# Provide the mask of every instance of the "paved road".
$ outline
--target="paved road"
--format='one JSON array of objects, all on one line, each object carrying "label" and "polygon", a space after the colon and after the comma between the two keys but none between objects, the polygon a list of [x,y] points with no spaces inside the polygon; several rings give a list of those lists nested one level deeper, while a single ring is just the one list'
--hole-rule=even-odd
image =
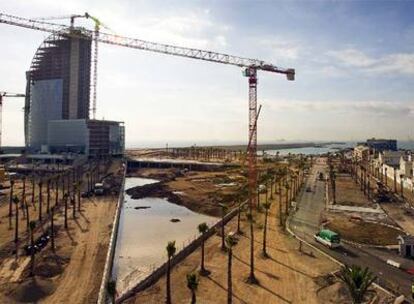
[{"label": "paved road", "polygon": [[298,198],[298,210],[292,217],[290,223],[290,227],[297,235],[341,262],[347,265],[355,264],[364,267],[368,266],[379,278],[379,284],[385,287],[392,288],[398,288],[400,293],[404,294],[406,298],[411,299],[411,283],[414,279],[414,277],[403,271],[393,267],[385,263],[377,257],[360,248],[344,244],[339,248],[332,250],[314,241],[313,236],[319,229],[320,212],[325,209],[325,182],[316,180],[319,172],[324,172],[324,177],[327,170],[327,166],[323,159],[317,159],[307,179],[304,189],[311,188],[312,192],[302,191],[302,193]]}]

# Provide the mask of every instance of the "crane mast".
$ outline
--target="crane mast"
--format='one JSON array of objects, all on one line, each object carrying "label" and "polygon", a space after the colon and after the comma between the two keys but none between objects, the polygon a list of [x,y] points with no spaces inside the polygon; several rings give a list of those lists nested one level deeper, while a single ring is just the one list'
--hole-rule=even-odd
[{"label": "crane mast", "polygon": [[[248,172],[249,203],[251,207],[255,206],[256,197],[255,192],[257,188],[257,120],[258,116],[257,107],[257,71],[264,71],[286,75],[287,80],[293,81],[295,77],[295,70],[282,68],[270,63],[261,60],[242,57],[211,51],[159,43],[116,35],[103,32],[99,32],[99,21],[95,23],[95,31],[80,27],[76,27],[78,34],[69,27],[64,25],[30,19],[0,13],[0,23],[36,30],[67,36],[83,35],[80,37],[84,39],[86,37],[97,42],[142,50],[152,52],[188,58],[223,64],[236,66],[244,68],[243,74],[248,78],[249,92],[248,90],[249,108],[249,127],[248,164],[249,174]],[[93,103],[93,113],[96,109],[96,103]],[[96,102],[96,95],[93,95],[93,101]],[[94,70],[95,72],[97,62],[94,62]],[[95,51],[97,54],[97,45]],[[94,82],[96,86],[96,78]]]}]

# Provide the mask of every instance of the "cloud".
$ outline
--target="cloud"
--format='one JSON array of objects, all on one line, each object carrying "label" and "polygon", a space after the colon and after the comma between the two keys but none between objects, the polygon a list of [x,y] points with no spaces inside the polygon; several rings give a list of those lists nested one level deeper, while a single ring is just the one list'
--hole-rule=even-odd
[{"label": "cloud", "polygon": [[263,37],[258,39],[257,41],[260,46],[265,49],[269,49],[271,53],[271,57],[277,60],[286,59],[290,60],[294,60],[298,59],[302,49],[302,47],[300,43],[294,40],[289,39],[285,37],[278,37],[274,36],[272,37]]},{"label": "cloud", "polygon": [[330,51],[326,53],[329,57],[338,60],[339,65],[349,68],[356,68],[362,71],[376,74],[383,73],[392,74],[390,73],[414,75],[414,53],[398,53],[390,54],[378,57],[371,57],[359,50],[348,48],[348,49],[337,51]]},{"label": "cloud", "polygon": [[268,102],[265,103],[272,109],[278,111],[307,112],[321,112],[341,114],[349,113],[354,114],[360,114],[376,116],[400,117],[403,116],[414,116],[414,105],[401,102],[377,101],[317,101],[295,100],[294,101],[282,100],[284,101]]}]

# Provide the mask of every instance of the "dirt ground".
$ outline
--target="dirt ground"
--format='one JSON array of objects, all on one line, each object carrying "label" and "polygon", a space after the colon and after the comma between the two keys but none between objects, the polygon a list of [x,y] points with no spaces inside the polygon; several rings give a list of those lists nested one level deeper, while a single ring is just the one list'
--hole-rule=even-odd
[{"label": "dirt ground", "polygon": [[[298,242],[283,231],[278,225],[277,211],[278,207],[275,201],[269,215],[268,238],[268,251],[270,258],[266,259],[262,257],[263,220],[264,214],[260,213],[256,216],[255,235],[255,273],[259,281],[259,285],[251,285],[244,282],[249,272],[249,250],[248,223],[243,215],[242,229],[246,235],[238,236],[239,240],[233,251],[234,255],[232,268],[234,303],[344,303],[339,301],[343,295],[319,293],[317,292],[321,287],[318,281],[319,277],[336,270],[338,266],[312,249],[303,246],[303,251],[299,252]],[[212,272],[209,277],[200,277],[200,282],[197,292],[198,303],[225,303],[227,295],[227,254],[220,250],[221,237],[216,235],[206,241],[206,268]],[[172,270],[172,297],[174,303],[190,303],[190,293],[186,285],[186,274],[198,270],[200,263],[200,249],[198,249]],[[130,299],[125,303],[162,303],[165,298],[165,277],[164,277],[154,285]],[[226,227],[226,232],[236,231],[237,222],[235,217]]]},{"label": "dirt ground", "polygon": [[[56,244],[56,254],[52,253],[50,241],[40,253],[36,254],[35,263],[34,278],[29,278],[30,257],[24,256],[22,251],[16,263],[14,255],[10,254],[14,248],[13,238],[15,229],[9,230],[7,213],[8,205],[3,202],[0,206],[0,251],[1,255],[0,264],[0,303],[15,303],[28,302],[51,303],[92,303],[96,302],[99,289],[116,205],[117,196],[109,196],[86,198],[82,200],[81,214],[77,212],[76,220],[72,219],[72,208],[69,206],[68,219],[68,230],[64,229],[63,220],[63,208],[55,214]],[[25,218],[21,218],[19,222],[20,226],[21,246],[28,244]],[[35,238],[39,236],[49,224],[36,230]],[[31,219],[37,219],[37,211],[30,208]],[[19,189],[14,193],[19,195]],[[54,191],[52,197],[54,203]],[[11,225],[14,227],[14,220]]]},{"label": "dirt ground", "polygon": [[338,214],[328,213],[328,215],[325,214],[327,221],[326,227],[336,232],[340,233],[341,237],[346,240],[371,245],[397,245],[397,237],[403,233],[396,229],[376,223],[368,222],[353,218],[350,216],[344,216],[344,214]]},{"label": "dirt ground", "polygon": [[190,171],[186,173],[182,173],[178,170],[172,169],[164,169],[144,168],[128,174],[132,176],[138,176],[157,179],[163,181],[167,187],[167,191],[169,191],[179,198],[174,202],[197,212],[213,216],[221,216],[221,208],[219,203],[225,204],[231,208],[237,204],[236,197],[240,189],[246,182],[246,178],[240,174],[240,170],[234,169],[223,171],[216,171],[212,172],[204,171]]},{"label": "dirt ground", "polygon": [[350,175],[346,174],[338,174],[336,178],[336,201],[338,205],[343,205],[363,207],[371,207],[374,205],[367,198],[364,194],[360,189],[359,185],[357,185]]}]

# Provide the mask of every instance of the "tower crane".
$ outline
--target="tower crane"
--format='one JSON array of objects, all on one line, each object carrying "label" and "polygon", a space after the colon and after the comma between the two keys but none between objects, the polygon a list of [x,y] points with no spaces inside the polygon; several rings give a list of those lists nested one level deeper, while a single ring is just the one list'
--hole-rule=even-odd
[{"label": "tower crane", "polygon": [[0,90],[0,149],[2,146],[2,114],[3,98],[6,97],[15,97],[19,98],[21,97],[25,97],[25,95],[20,93],[15,93],[1,92]]},{"label": "tower crane", "polygon": [[249,113],[248,154],[248,168],[249,202],[250,206],[255,206],[257,182],[257,128],[256,124],[258,112],[257,111],[257,71],[265,71],[285,75],[289,81],[293,81],[295,77],[295,70],[290,68],[282,68],[270,63],[261,60],[242,57],[221,53],[211,51],[165,44],[148,41],[111,34],[99,31],[100,22],[96,22],[94,31],[84,28],[76,28],[78,31],[71,31],[71,27],[59,24],[31,19],[0,13],[0,23],[36,30],[47,32],[64,36],[84,38],[94,40],[97,42],[142,50],[152,52],[188,58],[229,65],[237,66],[243,68],[243,75],[248,78],[249,91],[248,95],[249,99],[248,105]]}]

